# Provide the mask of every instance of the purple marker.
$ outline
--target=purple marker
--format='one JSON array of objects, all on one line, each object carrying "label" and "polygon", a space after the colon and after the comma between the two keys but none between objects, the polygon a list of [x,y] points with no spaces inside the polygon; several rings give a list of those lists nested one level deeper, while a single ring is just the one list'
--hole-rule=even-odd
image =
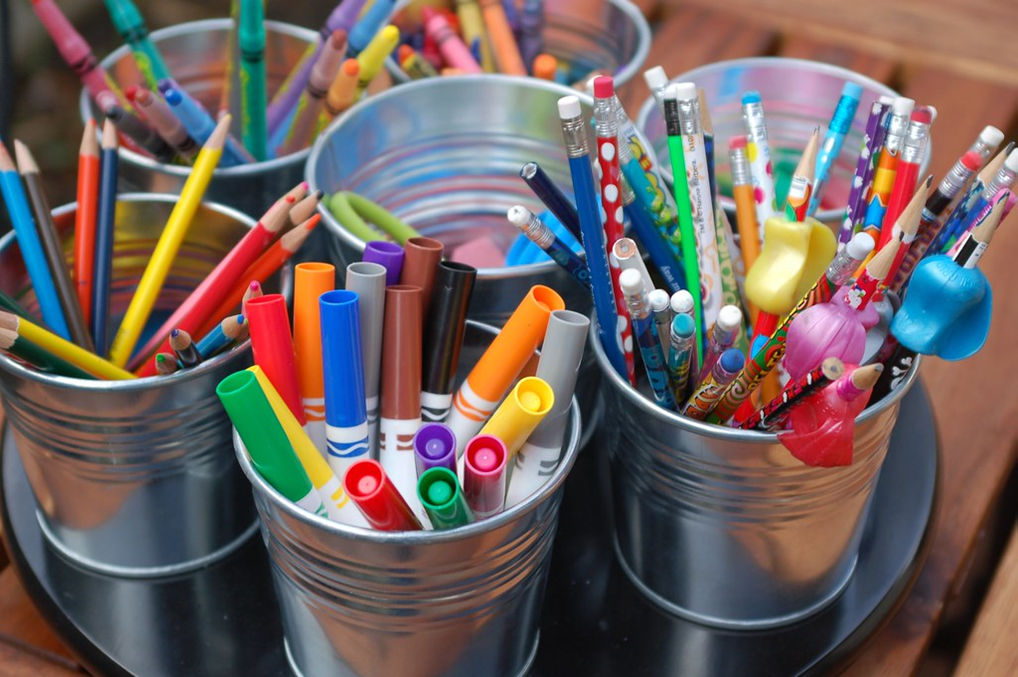
[{"label": "purple marker", "polygon": [[418,478],[431,467],[444,467],[456,474],[456,442],[454,432],[447,426],[440,423],[425,423],[416,433],[413,440],[416,467]]},{"label": "purple marker", "polygon": [[466,500],[478,519],[485,519],[501,512],[505,505],[507,451],[505,443],[499,438],[493,435],[479,435],[468,441],[464,454],[464,474],[463,489]]},{"label": "purple marker", "polygon": [[371,241],[366,244],[364,253],[361,261],[381,264],[386,270],[386,286],[398,285],[403,265],[404,255],[403,248],[393,242],[383,241]]}]

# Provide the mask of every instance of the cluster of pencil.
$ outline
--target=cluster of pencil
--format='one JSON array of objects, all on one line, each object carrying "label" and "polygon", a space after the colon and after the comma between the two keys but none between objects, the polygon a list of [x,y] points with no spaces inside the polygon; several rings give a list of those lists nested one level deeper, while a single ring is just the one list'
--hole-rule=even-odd
[{"label": "cluster of pencil", "polygon": [[[455,527],[496,514],[537,491],[557,466],[568,421],[568,412],[589,321],[585,316],[565,310],[561,297],[548,287],[534,286],[456,390],[455,385],[476,271],[471,266],[442,260],[444,245],[430,238],[414,237],[403,247],[390,242],[368,242],[363,259],[346,267],[345,289],[336,289],[336,270],[328,263],[303,263],[296,266],[292,326],[284,297],[275,293],[250,300],[243,311],[249,322],[255,367],[226,377],[216,389],[255,467],[266,481],[288,499],[310,511],[347,524],[390,530]],[[545,346],[534,376],[522,376],[540,345]]]},{"label": "cluster of pencil", "polygon": [[[100,154],[93,124],[87,122],[79,157],[78,201],[74,228],[73,267],[69,267],[42,188],[39,169],[26,145],[14,142],[18,167],[0,142],[0,185],[43,321],[38,323],[12,299],[5,297],[4,329],[17,335],[5,335],[0,347],[39,369],[62,375],[83,378],[124,379],[174,372],[177,368],[190,367],[242,339],[247,328],[243,318],[231,314],[253,283],[264,283],[300,246],[320,219],[315,211],[321,195],[307,195],[307,185],[302,183],[277,202],[222,260],[140,350],[137,345],[221,157],[230,116],[220,121],[199,154],[146,266],[119,326],[111,332],[117,186],[117,137],[107,125]],[[193,345],[190,337],[201,337]]]},{"label": "cluster of pencil", "polygon": [[365,0],[346,0],[333,10],[325,25],[279,88],[269,97],[266,63],[266,29],[263,0],[231,0],[230,13],[232,23],[224,53],[225,71],[216,111],[210,112],[211,101],[199,101],[177,82],[132,0],[105,0],[112,22],[130,48],[143,80],[122,90],[95,57],[89,45],[52,0],[33,0],[33,8],[63,57],[85,85],[98,109],[115,125],[123,146],[164,163],[192,164],[199,148],[207,142],[219,120],[233,111],[237,114],[239,139],[228,134],[221,164],[223,168],[273,159],[306,148],[331,119],[351,106],[363,93],[399,41],[399,30],[386,23],[393,6],[389,1],[374,2],[364,13]]},{"label": "cluster of pencil", "polygon": [[[588,133],[590,119],[574,96],[562,98],[559,107],[575,196],[575,206],[535,163],[527,163],[520,173],[549,211],[538,217],[518,205],[507,218],[592,293],[601,345],[614,370],[636,386],[634,347],[638,348],[653,398],[659,406],[691,418],[761,430],[783,430],[797,407],[820,402],[822,392],[835,393],[846,402],[885,396],[916,354],[905,349],[869,305],[873,301],[889,316],[894,311],[883,295],[903,291],[918,260],[946,253],[958,267],[973,268],[1000,221],[1014,205],[1013,185],[1018,161],[1010,146],[986,164],[1004,135],[989,126],[937,187],[918,179],[935,111],[903,98],[873,103],[843,228],[837,234],[810,216],[820,207],[829,174],[852,124],[863,90],[847,82],[824,136],[815,128],[788,186],[787,196],[776,196],[763,99],[754,91],[742,95],[745,133],[729,140],[739,245],[719,201],[714,166],[715,138],[703,94],[694,83],[670,83],[660,67],[646,71],[647,84],[663,109],[675,192],[662,191],[665,182],[617,99],[610,77],[592,79],[598,181],[594,177]],[[867,329],[883,332],[884,347],[862,359]],[[583,244],[584,262],[567,242],[571,236]],[[652,278],[641,254],[641,248],[656,269]],[[783,387],[774,368],[780,363],[787,379]],[[623,237],[626,219],[635,239]],[[819,307],[793,323],[804,310]]]}]

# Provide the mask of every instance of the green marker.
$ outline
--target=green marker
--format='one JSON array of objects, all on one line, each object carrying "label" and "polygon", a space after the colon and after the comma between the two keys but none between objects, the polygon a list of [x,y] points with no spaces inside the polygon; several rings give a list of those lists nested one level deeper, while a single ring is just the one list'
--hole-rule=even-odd
[{"label": "green marker", "polygon": [[447,529],[474,523],[475,518],[460,489],[456,474],[447,468],[438,466],[429,469],[420,476],[417,489],[419,498],[435,529]]},{"label": "green marker", "polygon": [[267,103],[265,49],[266,40],[262,0],[240,0],[238,39],[240,51],[241,117],[242,143],[259,162],[267,159],[267,128],[266,115]]},{"label": "green marker", "polygon": [[680,231],[680,241],[687,288],[692,296],[694,304],[694,311],[697,365],[697,374],[702,365],[702,359],[704,351],[702,298],[700,290],[700,274],[688,184],[686,178],[686,170],[677,99],[666,95],[663,102],[668,138],[668,147],[673,175],[673,186]]},{"label": "green marker", "polygon": [[294,451],[280,423],[259,384],[254,373],[245,370],[230,375],[223,379],[217,387],[216,392],[241,438],[254,466],[265,480],[285,497],[304,509],[323,517],[328,517],[325,508]]},{"label": "green marker", "polygon": [[156,92],[159,80],[173,78],[156,45],[149,39],[149,32],[139,11],[131,0],[104,0],[116,30],[131,48],[137,65],[149,88]]}]

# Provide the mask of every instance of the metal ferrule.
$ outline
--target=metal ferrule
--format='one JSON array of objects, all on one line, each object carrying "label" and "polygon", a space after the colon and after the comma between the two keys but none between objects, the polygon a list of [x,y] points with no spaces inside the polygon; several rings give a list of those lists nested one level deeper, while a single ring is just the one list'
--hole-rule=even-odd
[{"label": "metal ferrule", "polygon": [[743,118],[745,127],[751,140],[758,143],[762,140],[767,138],[767,134],[766,125],[762,103],[758,102],[743,104]]},{"label": "metal ferrule", "polygon": [[981,139],[977,139],[968,150],[973,151],[978,153],[984,163],[988,160],[998,147],[997,145],[992,145],[985,142]]},{"label": "metal ferrule", "polygon": [[521,231],[533,242],[545,250],[552,245],[555,239],[553,231],[546,225],[532,212],[528,212],[529,216],[528,222],[520,227]]},{"label": "metal ferrule", "polygon": [[[625,177],[620,176],[619,186],[620,186],[623,207],[627,207],[635,201],[636,197],[634,192]],[[626,146],[620,143],[619,145],[620,149]],[[623,154],[620,151],[620,162]]]},{"label": "metal ferrule", "polygon": [[891,113],[889,119],[888,126],[885,138],[885,149],[893,155],[900,151],[909,125],[909,120],[907,116],[897,115]]},{"label": "metal ferrule", "polygon": [[968,182],[976,172],[965,166],[959,159],[944,177],[938,187],[937,191],[945,197],[949,199],[957,195],[968,183]]},{"label": "metal ferrule", "polygon": [[1015,182],[1016,174],[1010,170],[1006,166],[1002,166],[998,172],[985,188],[983,195],[988,201],[992,201],[999,191],[1003,189],[1010,189]]},{"label": "metal ferrule", "polygon": [[828,267],[825,274],[828,280],[833,284],[837,286],[843,285],[851,279],[852,275],[859,266],[861,262],[852,258],[849,254],[846,248],[842,248]]},{"label": "metal ferrule", "polygon": [[578,116],[567,120],[562,120],[561,124],[568,158],[580,158],[589,155],[589,148],[586,130],[586,124],[582,116]]},{"label": "metal ferrule", "polygon": [[666,98],[663,102],[663,108],[666,125],[667,136],[681,136],[680,118],[677,100]]},{"label": "metal ferrule", "polygon": [[919,164],[924,156],[929,137],[930,126],[924,122],[911,121],[908,125],[903,142],[900,161],[915,164]]},{"label": "metal ferrule", "polygon": [[734,186],[752,185],[752,179],[749,161],[745,149],[741,148],[730,149],[730,161],[732,180]]},{"label": "metal ferrule", "polygon": [[644,320],[648,318],[650,314],[650,308],[646,291],[641,287],[636,293],[630,294],[623,292],[625,302],[633,320]]},{"label": "metal ferrule", "polygon": [[597,136],[604,138],[616,137],[618,134],[618,120],[619,114],[615,104],[616,100],[613,96],[612,98],[594,98],[594,111],[595,131]]},{"label": "metal ferrule", "polygon": [[683,135],[693,135],[701,133],[701,123],[699,107],[697,98],[678,101],[678,111],[681,131]]}]

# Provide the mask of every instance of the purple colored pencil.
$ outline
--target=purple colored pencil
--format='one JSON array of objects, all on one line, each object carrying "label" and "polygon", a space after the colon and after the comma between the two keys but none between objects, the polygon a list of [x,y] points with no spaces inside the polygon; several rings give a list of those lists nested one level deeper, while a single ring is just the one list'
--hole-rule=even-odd
[{"label": "purple colored pencil", "polygon": [[890,104],[878,100],[873,102],[866,126],[862,144],[846,207],[845,216],[839,234],[839,244],[847,244],[854,234],[857,224],[861,224],[866,212],[865,201],[872,179],[874,168],[874,161],[883,145],[884,129],[881,121]]}]

